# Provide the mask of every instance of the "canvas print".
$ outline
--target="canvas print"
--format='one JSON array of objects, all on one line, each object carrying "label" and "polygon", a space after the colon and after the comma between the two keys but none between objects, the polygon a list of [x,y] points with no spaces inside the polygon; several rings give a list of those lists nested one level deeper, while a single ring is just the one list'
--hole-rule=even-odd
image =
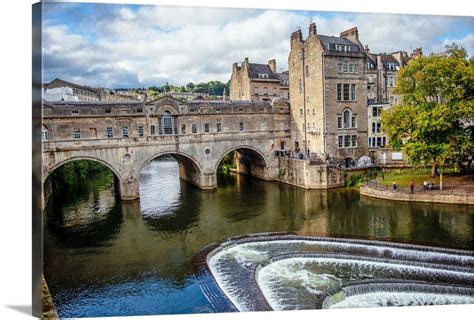
[{"label": "canvas print", "polygon": [[33,154],[39,161],[32,177],[39,213],[35,215],[33,290],[40,315],[46,318],[66,318],[287,310],[459,304],[474,304],[474,165],[474,17],[185,7],[116,4],[44,2],[34,5],[34,82],[38,117]]}]

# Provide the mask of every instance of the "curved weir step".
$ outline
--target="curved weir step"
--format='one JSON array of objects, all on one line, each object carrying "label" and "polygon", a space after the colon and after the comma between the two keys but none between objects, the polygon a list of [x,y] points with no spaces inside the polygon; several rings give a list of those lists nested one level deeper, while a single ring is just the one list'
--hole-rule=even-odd
[{"label": "curved weir step", "polygon": [[[474,251],[449,249],[379,241],[299,236],[293,233],[264,233],[238,236],[227,239],[220,244],[212,244],[200,250],[193,258],[193,269],[204,293],[217,312],[316,309],[323,308],[326,301],[335,295],[346,297],[357,288],[387,293],[387,303],[398,303],[393,296],[399,295],[401,305],[440,303],[473,303],[474,263]],[[428,294],[422,299],[418,296],[419,291]],[[446,288],[454,285],[456,289],[450,293]],[[394,285],[398,291],[386,289],[390,285]]]}]

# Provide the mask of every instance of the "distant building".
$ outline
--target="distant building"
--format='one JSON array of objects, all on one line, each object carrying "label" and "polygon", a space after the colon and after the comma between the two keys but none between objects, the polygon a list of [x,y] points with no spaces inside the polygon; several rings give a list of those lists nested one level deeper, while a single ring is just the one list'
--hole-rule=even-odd
[{"label": "distant building", "polygon": [[230,83],[230,100],[241,101],[268,102],[275,98],[289,99],[289,79],[288,72],[278,73],[276,71],[276,61],[273,59],[266,64],[249,63],[248,57],[247,59],[246,57],[239,67],[238,63],[233,63],[232,73]]},{"label": "distant building", "polygon": [[387,146],[388,142],[386,134],[382,131],[381,122],[381,117],[380,117],[382,110],[386,110],[390,108],[390,104],[386,103],[376,103],[372,104],[368,104],[368,148],[371,149],[380,148],[384,148]]},{"label": "distant building", "polygon": [[104,88],[93,88],[93,90],[99,94],[100,101],[121,102],[136,102],[141,101],[140,97],[131,95],[128,95],[124,93],[119,94],[119,93],[112,89]]},{"label": "distant building", "polygon": [[422,47],[414,49],[410,56],[404,51],[398,51],[387,54],[383,53],[377,54],[370,53],[368,46],[364,46],[367,56],[366,74],[367,80],[368,121],[368,143],[369,153],[374,160],[379,164],[400,164],[407,163],[406,156],[399,152],[391,151],[388,147],[388,138],[382,129],[380,114],[382,110],[387,110],[392,106],[401,103],[402,98],[400,94],[395,93],[395,89],[398,76],[400,69],[406,66],[410,60],[422,55]]},{"label": "distant building", "polygon": [[366,76],[367,76],[368,103],[388,103],[392,106],[401,102],[401,96],[394,92],[399,71],[402,67],[406,66],[410,59],[422,55],[422,48],[416,48],[410,56],[404,51],[398,51],[387,54],[383,53],[375,54],[371,53],[367,45],[365,49],[367,56]]},{"label": "distant building", "polygon": [[402,152],[390,150],[388,147],[389,140],[386,134],[382,129],[381,118],[381,112],[390,109],[391,105],[388,103],[369,103],[367,112],[368,118],[368,146],[369,154],[375,165],[404,165],[408,164],[406,157]]},{"label": "distant building", "polygon": [[47,101],[100,101],[123,102],[137,102],[141,100],[138,97],[115,91],[116,90],[101,87],[97,88],[94,88],[77,84],[57,78],[49,83],[43,85],[43,99]]},{"label": "distant building", "polygon": [[43,90],[43,99],[47,101],[100,101],[100,96],[93,88],[86,86],[80,85],[56,78],[52,81],[44,85]]},{"label": "distant building", "polygon": [[289,57],[289,69],[291,124],[291,137],[294,150],[308,150],[323,157],[327,156],[342,160],[349,166],[354,165],[359,158],[368,154],[367,143],[367,81],[364,70],[366,62],[366,55],[363,45],[359,40],[357,28],[352,28],[341,33],[339,37],[318,35],[315,23],[310,23],[308,38],[303,41],[301,30],[293,32],[291,36],[291,49]]}]

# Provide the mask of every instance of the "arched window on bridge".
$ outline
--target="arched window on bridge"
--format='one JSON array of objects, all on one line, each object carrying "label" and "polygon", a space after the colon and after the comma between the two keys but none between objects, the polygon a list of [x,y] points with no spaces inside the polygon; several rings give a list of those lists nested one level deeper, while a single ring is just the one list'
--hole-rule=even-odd
[{"label": "arched window on bridge", "polygon": [[177,134],[177,125],[176,118],[169,111],[165,111],[163,116],[158,120],[159,130],[159,134],[163,134],[168,135]]},{"label": "arched window on bridge", "polygon": [[49,138],[48,131],[47,127],[44,124],[42,127],[42,141],[48,141]]}]

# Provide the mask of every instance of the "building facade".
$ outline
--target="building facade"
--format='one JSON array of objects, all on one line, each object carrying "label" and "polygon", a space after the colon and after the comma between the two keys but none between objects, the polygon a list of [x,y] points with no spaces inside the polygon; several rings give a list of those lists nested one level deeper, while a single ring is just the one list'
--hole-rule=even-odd
[{"label": "building facade", "polygon": [[277,73],[276,68],[276,60],[272,59],[265,64],[250,63],[247,57],[241,64],[233,63],[232,72],[230,83],[230,100],[237,101],[269,102],[275,98],[289,99],[289,93],[288,72]]},{"label": "building facade", "polygon": [[291,49],[288,60],[289,70],[292,142],[292,146],[295,151],[308,150],[323,157],[333,157],[345,161],[349,166],[355,163],[357,159],[367,154],[367,82],[364,70],[366,63],[366,54],[358,36],[358,28],[352,28],[341,33],[339,37],[326,36],[317,34],[316,24],[310,23],[308,37],[303,41],[301,30],[291,33]]},{"label": "building facade", "polygon": [[390,104],[386,103],[376,103],[370,104],[369,102],[368,107],[368,146],[369,150],[373,150],[379,148],[387,148],[388,140],[386,134],[382,131],[381,120],[381,114],[382,110],[386,110],[390,108]]},{"label": "building facade", "polygon": [[43,86],[43,99],[47,101],[89,101],[87,102],[96,101],[100,101],[100,94],[96,92],[93,88],[86,86],[80,85],[57,78],[48,83]]},{"label": "building facade", "polygon": [[410,56],[404,51],[399,51],[387,54],[384,53],[376,54],[371,53],[367,45],[365,48],[367,55],[367,63],[366,67],[368,112],[367,111],[368,121],[368,144],[370,157],[378,164],[407,164],[406,156],[399,152],[392,152],[388,147],[389,141],[387,136],[384,132],[381,123],[381,119],[380,115],[383,110],[388,110],[390,107],[402,102],[402,97],[395,90],[397,80],[400,69],[406,66],[410,60],[422,55],[422,47],[414,49]]},{"label": "building facade", "polygon": [[391,106],[401,102],[401,96],[397,93],[395,91],[396,84],[399,71],[402,67],[406,66],[410,59],[422,55],[422,48],[416,48],[410,56],[404,51],[398,51],[387,54],[383,53],[375,54],[371,53],[367,45],[365,49],[367,56],[366,75],[367,79],[368,103],[389,103]]}]

